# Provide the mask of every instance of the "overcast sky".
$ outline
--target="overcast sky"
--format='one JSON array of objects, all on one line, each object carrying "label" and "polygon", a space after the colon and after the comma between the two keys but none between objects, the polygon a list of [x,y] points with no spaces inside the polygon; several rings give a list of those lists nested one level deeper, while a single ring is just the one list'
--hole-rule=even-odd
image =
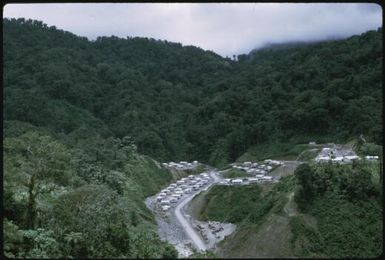
[{"label": "overcast sky", "polygon": [[235,4],[215,3],[157,3],[127,4],[123,3],[99,4],[90,3],[84,4],[66,4],[9,4],[5,6],[3,16],[17,18],[21,17],[35,19],[81,36],[85,36],[92,40],[99,36],[107,36],[114,35],[119,37],[136,36],[179,42],[185,45],[195,45],[207,50],[211,50],[223,56],[231,56],[246,53],[267,43],[278,43],[292,41],[307,41],[322,40],[330,38],[343,38],[377,28],[382,26],[382,10],[380,6],[375,4],[353,4],[337,3],[325,4],[250,3]]}]

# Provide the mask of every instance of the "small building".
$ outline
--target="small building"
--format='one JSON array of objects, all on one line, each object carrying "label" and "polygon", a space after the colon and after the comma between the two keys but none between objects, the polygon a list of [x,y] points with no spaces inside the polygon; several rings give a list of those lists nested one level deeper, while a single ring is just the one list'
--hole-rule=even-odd
[{"label": "small building", "polygon": [[272,181],[273,177],[271,176],[264,176],[260,179],[263,181]]},{"label": "small building", "polygon": [[194,179],[194,175],[190,175],[187,177],[191,180]]},{"label": "small building", "polygon": [[241,185],[243,182],[243,180],[241,179],[235,179],[231,181],[233,183],[231,184],[237,185]]},{"label": "small building", "polygon": [[171,197],[170,199],[170,203],[176,203],[178,200],[178,198],[176,197]]},{"label": "small building", "polygon": [[243,164],[247,166],[251,166],[252,162],[244,162]]},{"label": "small building", "polygon": [[168,211],[170,208],[170,206],[166,205],[165,205],[161,207],[162,211]]},{"label": "small building", "polygon": [[163,205],[169,205],[170,204],[170,200],[164,200],[166,199],[162,200],[161,200],[160,204]]},{"label": "small building", "polygon": [[193,161],[193,164],[198,164],[198,161],[194,160],[196,161]]},{"label": "small building", "polygon": [[341,156],[339,156],[331,159],[333,163],[341,163],[342,162],[344,158]]},{"label": "small building", "polygon": [[259,178],[250,178],[248,180],[250,183],[254,183],[259,181]]},{"label": "small building", "polygon": [[360,158],[356,155],[347,155],[343,157],[347,158],[345,159],[352,160],[357,160]]}]

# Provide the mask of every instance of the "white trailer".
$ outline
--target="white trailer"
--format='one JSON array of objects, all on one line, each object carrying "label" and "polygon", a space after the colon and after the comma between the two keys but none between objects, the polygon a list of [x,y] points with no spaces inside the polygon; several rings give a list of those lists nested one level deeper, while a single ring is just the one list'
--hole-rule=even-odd
[{"label": "white trailer", "polygon": [[170,200],[166,200],[164,199],[160,201],[160,204],[163,205],[169,205],[170,204]]},{"label": "white trailer", "polygon": [[254,183],[259,181],[259,178],[250,178],[248,180],[250,183]]},{"label": "white trailer", "polygon": [[165,205],[161,207],[162,211],[168,211],[170,208],[170,206],[166,205]]},{"label": "white trailer", "polygon": [[271,176],[263,176],[262,179],[264,181],[270,181],[274,178]]},{"label": "white trailer", "polygon": [[233,183],[231,184],[238,185],[239,185],[243,183],[243,180],[241,179],[235,179],[231,181]]},{"label": "white trailer", "polygon": [[374,161],[379,159],[379,156],[372,156],[369,155],[365,156],[365,159],[370,161]]}]

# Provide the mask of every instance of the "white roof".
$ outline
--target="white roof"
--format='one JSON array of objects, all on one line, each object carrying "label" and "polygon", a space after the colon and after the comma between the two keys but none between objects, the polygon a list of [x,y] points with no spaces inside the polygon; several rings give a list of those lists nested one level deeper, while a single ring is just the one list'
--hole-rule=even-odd
[{"label": "white roof", "polygon": [[356,159],[359,157],[356,155],[348,155],[346,156],[345,157],[345,158],[350,159]]},{"label": "white roof", "polygon": [[243,182],[242,179],[235,179],[231,181],[235,183],[239,183]]}]

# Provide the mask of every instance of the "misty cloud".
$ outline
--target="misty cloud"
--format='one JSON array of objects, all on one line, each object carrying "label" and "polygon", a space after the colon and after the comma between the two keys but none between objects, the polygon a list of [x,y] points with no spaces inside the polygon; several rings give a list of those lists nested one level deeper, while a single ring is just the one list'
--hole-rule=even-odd
[{"label": "misty cloud", "polygon": [[108,36],[113,35],[124,38],[128,36],[132,37],[139,36],[178,42],[184,45],[195,45],[207,50],[211,50],[223,56],[231,56],[235,54],[247,53],[253,49],[261,47],[268,43],[276,43],[296,41],[317,41],[332,38],[344,38],[382,26],[382,10],[380,6],[375,4],[359,4],[331,3],[309,4],[263,3],[208,3],[204,4],[190,3],[161,3],[123,4],[119,3],[109,4],[9,4],[4,7],[3,17],[22,17],[39,20],[56,27],[93,40],[100,36]]}]

